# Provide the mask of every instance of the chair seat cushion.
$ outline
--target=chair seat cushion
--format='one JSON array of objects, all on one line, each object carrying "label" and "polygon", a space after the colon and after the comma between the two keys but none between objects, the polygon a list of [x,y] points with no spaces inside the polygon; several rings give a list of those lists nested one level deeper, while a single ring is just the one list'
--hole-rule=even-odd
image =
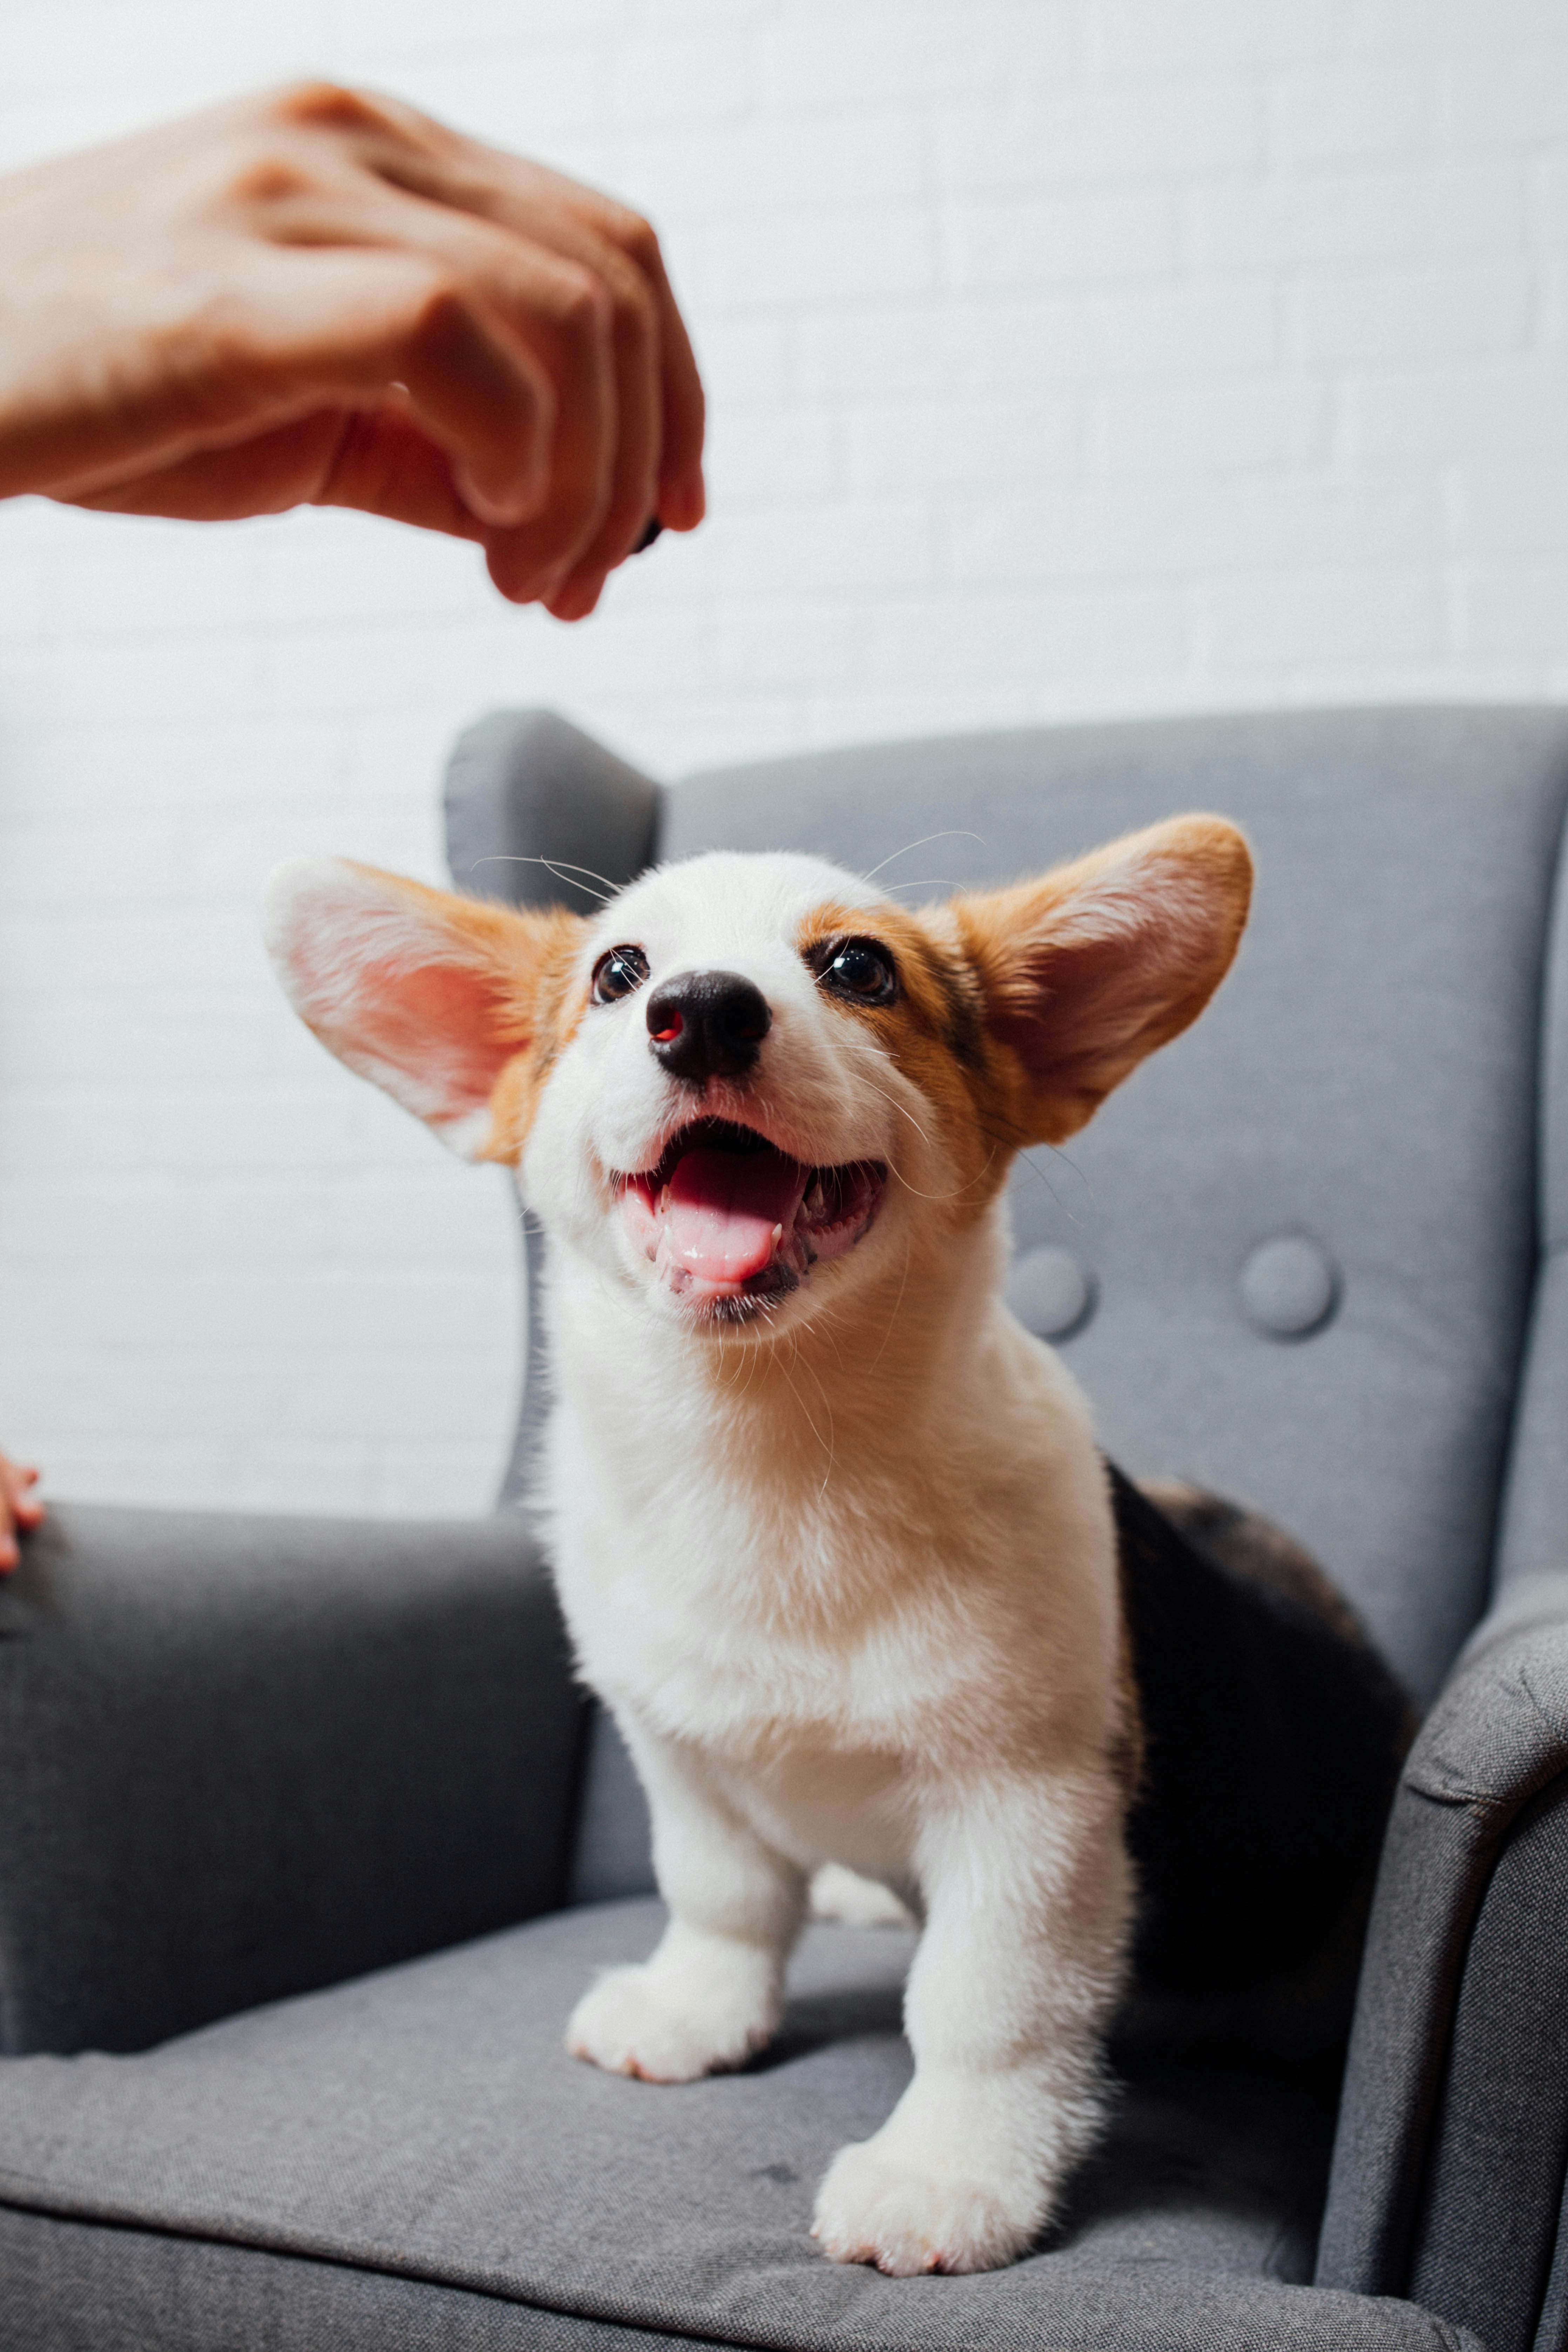
[{"label": "chair seat cushion", "polygon": [[889,1930],[810,1929],[796,1958],[784,2028],[773,2050],[742,2074],[676,2089],[607,2077],[563,2054],[565,2016],[596,1967],[646,1954],[659,1930],[658,1906],[644,1900],[580,1908],[336,1989],[261,2009],[136,2055],[38,2056],[0,2063],[0,2270],[17,2341],[57,2347],[353,2347],[621,2345],[646,2336],[723,2345],[900,2352],[925,2345],[1445,2346],[1468,2341],[1413,2306],[1308,2289],[1332,2111],[1323,2083],[1168,2059],[1128,2084],[1108,2146],[1079,2180],[1066,2222],[1039,2252],[1005,2273],[898,2282],[823,2261],[807,2236],[815,2186],[837,2145],[878,2127],[909,2077],[898,2010],[909,1939]]}]

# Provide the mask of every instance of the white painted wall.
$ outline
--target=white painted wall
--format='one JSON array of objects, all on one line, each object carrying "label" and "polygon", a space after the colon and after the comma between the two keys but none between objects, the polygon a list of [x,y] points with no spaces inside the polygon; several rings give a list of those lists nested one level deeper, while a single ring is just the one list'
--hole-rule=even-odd
[{"label": "white painted wall", "polygon": [[449,737],[486,706],[551,701],[658,771],[855,736],[1183,707],[1568,692],[1568,11],[1560,0],[8,0],[0,25],[0,165],[12,166],[302,69],[371,81],[626,194],[659,222],[712,394],[712,520],[693,542],[662,544],[574,631],[493,599],[474,553],[349,517],[308,515],[219,530],[82,517],[26,501],[0,510],[0,1440],[45,1460],[57,1494],[290,1507],[441,1513],[485,1507],[503,1448],[516,1382],[514,1255],[502,1180],[455,1168],[401,1115],[330,1063],[281,1009],[256,946],[257,886],[280,856],[335,848],[437,877],[436,778]]}]

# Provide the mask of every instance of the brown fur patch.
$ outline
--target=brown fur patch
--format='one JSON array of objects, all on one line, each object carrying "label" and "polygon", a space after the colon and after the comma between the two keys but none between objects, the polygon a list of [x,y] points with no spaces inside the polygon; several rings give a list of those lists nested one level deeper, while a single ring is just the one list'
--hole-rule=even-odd
[{"label": "brown fur patch", "polygon": [[1224,819],[1194,815],[1176,818],[1116,842],[1040,878],[989,894],[963,894],[945,909],[957,946],[983,991],[988,1039],[1006,1057],[1004,1070],[992,1069],[996,1125],[1016,1146],[1068,1140],[1138,1063],[1194,1022],[1227,971],[1246,924],[1252,866],[1244,837]]},{"label": "brown fur patch", "polygon": [[949,1219],[957,1227],[970,1223],[995,1195],[1006,1175],[1013,1145],[994,1131],[988,1116],[994,1087],[992,1055],[984,1029],[984,1000],[974,975],[951,939],[943,936],[936,915],[889,906],[868,908],[827,902],[815,908],[796,934],[795,946],[803,957],[818,945],[848,937],[874,940],[887,948],[896,965],[900,983],[897,998],[887,1005],[859,1004],[825,992],[825,1001],[847,1020],[866,1024],[942,1122],[944,1142],[957,1161],[960,1180],[946,1207]]},{"label": "brown fur patch", "polygon": [[557,1060],[575,1034],[588,1002],[588,983],[574,971],[584,920],[563,908],[552,908],[520,919],[530,925],[526,942],[519,941],[510,1004],[516,1016],[526,1023],[527,1044],[508,1061],[491,1095],[491,1132],[479,1158],[515,1166],[526,1143],[543,1088]]},{"label": "brown fur patch", "polygon": [[921,910],[826,903],[813,911],[795,939],[800,952],[844,936],[875,938],[892,952],[902,982],[897,1001],[884,1007],[831,999],[847,1018],[867,1023],[939,1117],[962,1173],[950,1213],[955,1223],[969,1223],[996,1194],[1015,1152],[1034,1143],[1066,1141],[1139,1062],[1195,1020],[1231,963],[1247,919],[1252,861],[1242,835],[1224,819],[1189,815],[1157,824],[1032,881]]}]

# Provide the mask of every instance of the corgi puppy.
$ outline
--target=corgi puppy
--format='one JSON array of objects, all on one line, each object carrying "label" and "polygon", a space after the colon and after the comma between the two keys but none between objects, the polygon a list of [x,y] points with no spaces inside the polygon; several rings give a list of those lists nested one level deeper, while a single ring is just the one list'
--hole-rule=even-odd
[{"label": "corgi puppy", "polygon": [[510,1164],[549,1239],[546,1315],[553,1394],[540,1491],[549,1546],[582,1675],[616,1716],[647,1790],[668,1928],[647,1963],[611,1969],[584,1992],[565,2032],[577,2057],[658,2084],[739,2066],[774,2032],[788,1954],[824,1866],[896,1895],[921,1925],[905,2005],[914,2077],[880,2130],[836,2155],[816,2196],[815,2233],[827,2255],[902,2274],[1005,2264],[1036,2239],[1102,2123],[1104,2035],[1127,1977],[1136,1898],[1126,1827],[1140,1783],[1141,1718],[1110,1485],[1083,1397],[1056,1355],[1006,1311],[1003,1187],[1019,1149],[1071,1138],[1138,1064],[1196,1018],[1231,964],[1247,918],[1252,867],[1241,833],[1217,816],[1181,815],[1020,885],[912,911],[851,873],[804,855],[706,855],[648,872],[587,919],[564,910],[513,911],[341,861],[285,866],[269,886],[267,936],[286,992],[319,1039],[468,1159]]}]

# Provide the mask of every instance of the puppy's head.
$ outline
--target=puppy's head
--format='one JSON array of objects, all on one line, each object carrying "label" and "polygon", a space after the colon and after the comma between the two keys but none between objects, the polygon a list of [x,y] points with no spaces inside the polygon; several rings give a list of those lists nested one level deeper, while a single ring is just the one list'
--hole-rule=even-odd
[{"label": "puppy's head", "polygon": [[1222,819],[1192,815],[1157,825],[1029,883],[911,911],[846,871],[805,856],[713,854],[649,872],[588,920],[560,910],[517,913],[340,861],[285,866],[268,887],[268,943],[294,1006],[328,1048],[409,1108],[463,1156],[517,1163],[527,1200],[559,1244],[584,1255],[651,1312],[702,1333],[765,1332],[797,1323],[876,1271],[975,1223],[997,1191],[1017,1148],[1069,1138],[1138,1062],[1195,1019],[1230,963],[1247,915],[1251,865],[1242,835]]}]

